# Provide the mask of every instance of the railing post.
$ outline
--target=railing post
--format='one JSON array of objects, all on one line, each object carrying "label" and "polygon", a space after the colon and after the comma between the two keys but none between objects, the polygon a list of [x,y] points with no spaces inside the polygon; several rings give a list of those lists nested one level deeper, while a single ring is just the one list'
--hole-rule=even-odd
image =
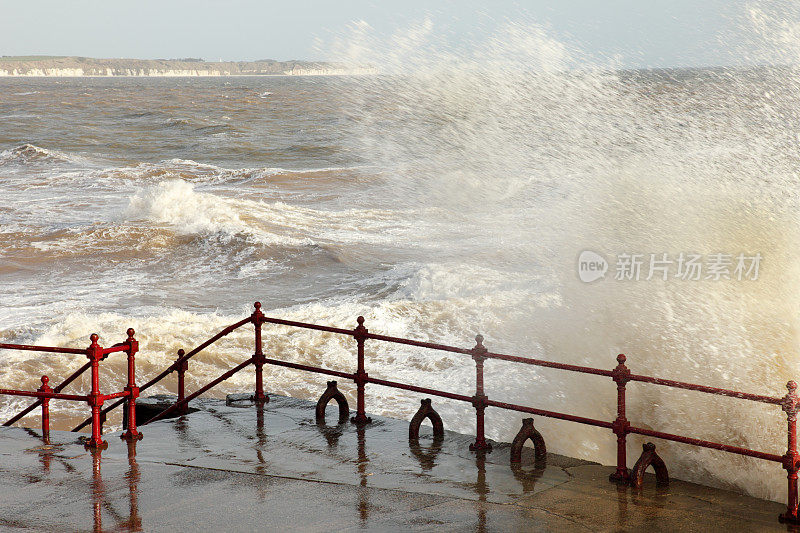
[{"label": "railing post", "polygon": [[354,331],[354,337],[357,343],[357,371],[354,376],[354,380],[357,386],[357,405],[356,414],[350,421],[357,424],[363,424],[372,422],[371,418],[366,416],[365,411],[365,386],[368,375],[365,370],[364,351],[364,346],[368,330],[363,324],[365,320],[362,315],[356,318],[358,324]]},{"label": "railing post", "polygon": [[263,353],[262,342],[262,327],[264,315],[261,310],[261,302],[255,302],[254,306],[255,310],[252,315],[252,320],[255,330],[255,351],[253,361],[255,368],[255,391],[253,401],[259,403],[266,403],[270,399],[264,394],[263,387],[263,369],[266,359]]},{"label": "railing post", "polygon": [[[181,361],[186,352],[182,349],[179,349],[177,353],[178,356],[175,365],[178,377],[177,390],[177,403],[179,404],[185,399],[185,373],[188,368],[188,361]],[[182,414],[186,414],[188,411],[188,405],[186,404],[178,406],[177,411]]]},{"label": "railing post", "polygon": [[126,403],[127,411],[127,423],[126,430],[121,436],[121,438],[130,441],[135,440],[139,440],[144,436],[137,430],[136,419],[136,399],[139,395],[139,388],[135,382],[135,355],[138,351],[139,345],[138,341],[134,338],[135,332],[133,328],[128,328],[127,333],[128,337],[126,341],[128,348],[126,351],[127,355],[127,362],[128,380],[127,385],[124,390],[129,393]]},{"label": "railing post", "polygon": [[783,458],[783,468],[787,470],[788,486],[787,511],[779,516],[780,522],[798,524],[800,520],[798,516],[798,467],[800,467],[797,446],[797,426],[798,398],[796,393],[797,385],[794,381],[789,381],[786,386],[789,392],[783,397],[782,408],[787,415],[788,431],[788,445],[787,452]]},{"label": "railing post", "polygon": [[[47,445],[50,442],[49,435],[50,426],[49,421],[49,398],[42,398],[42,418],[41,422],[42,430],[42,438]],[[46,375],[42,375],[41,380],[42,385],[38,390],[38,392],[50,393],[52,390],[48,383],[50,378]]]},{"label": "railing post", "polygon": [[631,373],[624,363],[626,362],[626,356],[620,353],[617,357],[618,364],[612,372],[612,379],[617,385],[617,418],[613,421],[612,430],[617,437],[617,464],[616,471],[609,476],[609,481],[620,483],[627,483],[630,479],[630,472],[627,466],[627,461],[626,438],[630,424],[626,417],[626,385],[630,378]]},{"label": "railing post", "polygon": [[103,358],[103,348],[97,342],[99,337],[96,333],[90,336],[91,344],[86,350],[87,356],[91,364],[91,391],[88,397],[88,404],[90,405],[92,413],[92,435],[86,445],[88,447],[97,449],[106,447],[107,443],[102,440],[102,423],[100,411],[104,401],[100,392],[99,377],[99,363]]},{"label": "railing post", "polygon": [[475,336],[476,345],[472,350],[472,357],[476,364],[476,393],[472,400],[472,404],[476,410],[476,441],[468,447],[473,451],[483,451],[490,452],[492,448],[490,444],[485,440],[484,429],[484,412],[488,398],[484,393],[484,373],[483,375],[484,363],[488,349],[482,345],[484,339],[482,335]]}]

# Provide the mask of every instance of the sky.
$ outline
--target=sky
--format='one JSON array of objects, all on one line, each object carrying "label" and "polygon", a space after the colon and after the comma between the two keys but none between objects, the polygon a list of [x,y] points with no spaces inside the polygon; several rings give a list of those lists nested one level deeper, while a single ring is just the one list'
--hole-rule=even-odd
[{"label": "sky", "polygon": [[200,57],[209,60],[299,59],[304,60],[325,60],[325,43],[347,35],[347,27],[355,21],[366,21],[380,37],[429,19],[438,27],[464,39],[479,39],[500,22],[509,21],[542,24],[554,38],[575,44],[592,56],[617,58],[622,67],[725,66],[741,62],[742,51],[734,44],[748,41],[741,26],[749,4],[746,0],[495,0],[485,1],[296,0],[292,1],[252,0],[161,0],[113,1],[79,0],[0,0],[0,55],[76,55],[89,57],[168,58]]}]

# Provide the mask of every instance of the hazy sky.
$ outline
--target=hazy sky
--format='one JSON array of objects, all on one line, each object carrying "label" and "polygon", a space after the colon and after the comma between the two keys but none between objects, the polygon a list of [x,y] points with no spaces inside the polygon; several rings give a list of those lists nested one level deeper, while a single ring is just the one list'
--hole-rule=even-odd
[{"label": "hazy sky", "polygon": [[315,47],[315,38],[326,42],[345,35],[348,24],[360,20],[368,22],[379,35],[385,35],[429,17],[437,27],[477,40],[499,21],[507,20],[542,23],[554,37],[578,44],[586,51],[601,56],[619,56],[623,66],[685,66],[729,64],[739,62],[729,44],[737,42],[748,3],[744,0],[615,0],[449,1],[285,0],[277,1],[139,0],[135,1],[43,0],[0,0],[0,55],[77,55],[96,57],[174,58],[199,56],[208,60],[299,59],[325,59]]}]

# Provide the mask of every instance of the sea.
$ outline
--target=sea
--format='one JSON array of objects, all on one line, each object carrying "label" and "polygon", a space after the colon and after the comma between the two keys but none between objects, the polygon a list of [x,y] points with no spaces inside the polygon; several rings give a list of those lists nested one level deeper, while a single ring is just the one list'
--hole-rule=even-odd
[{"label": "sea", "polygon": [[[289,76],[178,78],[0,78],[0,342],[85,348],[94,332],[104,346],[123,341],[130,326],[141,343],[136,376],[141,385],[173,362],[179,349],[189,350],[226,326],[249,315],[258,300],[267,316],[353,329],[360,314],[371,332],[471,348],[478,333],[491,351],[613,370],[621,352],[631,372],[778,397],[785,395],[787,380],[800,378],[800,254],[798,250],[800,183],[800,71],[788,66],[634,70],[588,62],[541,30],[515,28],[465,58],[403,49],[386,61],[396,69],[374,76]],[[780,407],[633,382],[628,385],[628,417],[633,425],[780,454],[786,451],[786,418]],[[496,400],[611,421],[616,417],[616,385],[608,378],[491,360],[486,363],[486,395]],[[673,477],[731,488],[767,499],[785,499],[785,474],[779,464],[655,440]],[[471,395],[475,389],[475,363],[465,355],[366,341],[366,370],[370,376]],[[264,350],[268,357],[351,372],[356,368],[353,339],[319,332],[264,325]],[[55,384],[86,362],[81,356],[3,350],[0,354],[0,382],[4,388],[37,389],[44,374]],[[616,437],[608,430],[535,416],[551,452],[614,464]],[[193,391],[253,354],[253,327],[246,325],[190,360],[186,391]],[[266,366],[265,391],[315,401],[325,389],[326,376]],[[370,413],[410,419],[423,396],[370,384],[366,402]],[[472,406],[436,397],[434,404],[448,430],[475,432]],[[487,437],[510,442],[520,426],[523,414],[487,409]],[[54,429],[69,429],[86,416],[86,405],[53,400],[51,418]],[[112,391],[125,385],[125,356],[116,353],[101,364],[101,384]],[[244,370],[209,392],[214,397],[254,390],[253,369]],[[588,282],[581,278],[579,257],[588,250],[607,263],[603,277]],[[0,418],[8,418],[29,401],[2,396]],[[679,270],[694,255],[705,269],[696,279]],[[145,394],[176,393],[174,373]],[[644,439],[629,436],[630,467]],[[354,405],[354,385],[340,380],[340,387]],[[66,391],[87,391],[87,375]],[[119,413],[108,419],[107,430],[120,428]],[[19,424],[37,428],[35,412]]]}]

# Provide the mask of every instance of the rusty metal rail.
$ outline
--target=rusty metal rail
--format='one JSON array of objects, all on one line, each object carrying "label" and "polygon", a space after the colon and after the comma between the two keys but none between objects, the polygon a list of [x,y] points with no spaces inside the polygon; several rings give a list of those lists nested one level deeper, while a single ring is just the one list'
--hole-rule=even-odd
[{"label": "rusty metal rail", "polygon": [[[128,328],[126,341],[107,348],[98,345],[99,336],[93,333],[90,337],[91,344],[86,349],[80,349],[0,343],[0,349],[35,351],[47,353],[74,354],[84,355],[90,360],[53,389],[49,385],[49,377],[45,375],[41,377],[42,386],[35,391],[30,391],[11,389],[0,389],[0,395],[7,395],[38,398],[35,402],[7,421],[3,425],[8,427],[41,405],[42,411],[42,436],[48,443],[50,430],[49,415],[49,401],[53,399],[86,402],[91,410],[90,420],[92,425],[92,433],[85,446],[95,449],[105,448],[107,444],[102,438],[102,425],[105,418],[101,408],[104,402],[111,399],[122,398],[121,403],[127,403],[127,423],[122,438],[129,440],[139,440],[143,436],[138,431],[136,426],[135,403],[140,391],[135,382],[135,355],[138,350],[138,341],[134,338],[135,330]],[[111,354],[124,351],[127,355],[127,370],[128,382],[122,391],[105,394],[100,393],[99,363]],[[91,370],[91,391],[87,394],[65,394],[60,392],[87,370]]]},{"label": "rusty metal rail", "polygon": [[[434,343],[370,333],[364,325],[364,317],[358,317],[355,329],[339,328],[268,317],[262,313],[260,303],[256,302],[254,311],[249,317],[229,326],[187,353],[180,349],[174,363],[136,391],[145,391],[172,373],[177,372],[178,389],[177,400],[173,405],[142,424],[147,424],[171,414],[186,412],[190,401],[252,364],[255,369],[255,387],[253,401],[268,402],[263,385],[263,365],[272,365],[347,379],[355,381],[357,403],[355,416],[350,420],[355,424],[365,424],[371,422],[365,411],[366,384],[378,385],[470,403],[476,412],[476,439],[469,449],[485,453],[492,450],[485,437],[485,408],[492,407],[610,429],[617,439],[616,471],[609,477],[612,481],[640,486],[642,473],[648,464],[655,465],[658,478],[666,477],[666,467],[652,444],[648,444],[632,472],[627,465],[627,435],[636,434],[780,463],[787,472],[787,509],[780,517],[781,522],[800,523],[798,515],[798,471],[800,467],[800,455],[797,449],[797,414],[800,409],[796,382],[787,383],[788,394],[779,398],[641,375],[632,374],[625,364],[626,355],[617,355],[617,365],[610,370],[490,352],[483,344],[483,336],[477,335],[475,347],[469,349]],[[639,382],[780,406],[787,416],[787,452],[781,455],[632,426],[626,415],[626,390],[628,382]],[[617,386],[617,416],[612,422],[488,399],[484,386],[484,365],[487,360],[497,360],[611,378]],[[397,344],[466,355],[474,360],[476,368],[475,392],[472,396],[399,382],[369,377],[365,367],[365,344],[367,340]],[[264,357],[262,342],[262,327],[269,324],[319,331],[352,337],[356,342],[356,370],[352,373]],[[254,354],[188,396],[185,392],[185,376],[190,358],[220,339],[247,324],[253,324],[255,331]],[[544,449],[544,440],[527,419],[514,444],[520,447],[525,438],[536,437],[535,443]],[[80,429],[100,416],[128,401],[130,406],[135,398],[128,397],[120,400],[103,409],[93,409],[93,416],[74,429]],[[59,390],[76,377],[84,368],[61,384]],[[435,413],[428,402],[426,413]]]}]

